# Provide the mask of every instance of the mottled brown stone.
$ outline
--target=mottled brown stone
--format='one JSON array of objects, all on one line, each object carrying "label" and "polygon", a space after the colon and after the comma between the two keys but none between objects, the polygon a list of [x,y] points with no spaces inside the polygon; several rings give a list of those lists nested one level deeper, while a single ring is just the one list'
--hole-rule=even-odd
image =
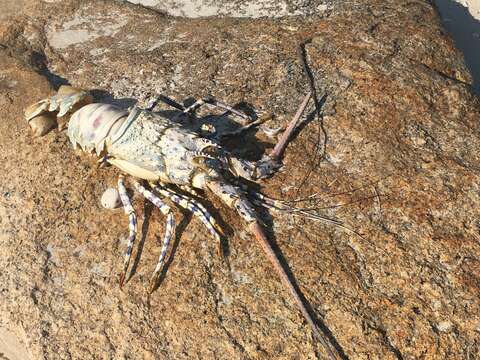
[{"label": "mottled brown stone", "polygon": [[[128,221],[122,210],[107,211],[99,205],[102,192],[116,183],[116,169],[99,169],[93,159],[72,151],[65,133],[56,131],[34,139],[22,115],[25,108],[67,81],[76,87],[96,89],[97,100],[113,101],[128,107],[136,97],[142,102],[155,93],[167,94],[179,101],[209,94],[230,103],[245,101],[255,109],[275,113],[271,128],[289,121],[309,88],[295,51],[301,40],[312,39],[305,49],[320,94],[327,93],[323,123],[328,136],[326,158],[322,159],[318,122],[311,121],[286,151],[285,170],[260,184],[263,192],[286,200],[318,193],[319,201],[306,204],[324,209],[323,214],[341,219],[364,237],[327,225],[281,215],[274,216],[272,237],[318,317],[322,316],[344,352],[350,359],[473,359],[479,356],[479,317],[480,239],[479,227],[480,181],[479,99],[469,92],[470,77],[460,55],[447,37],[431,4],[425,1],[357,1],[336,3],[327,14],[277,19],[172,19],[149,9],[120,2],[93,0],[25,3],[22,9],[0,24],[0,263],[0,325],[23,337],[33,359],[315,359],[322,351],[272,269],[236,215],[211,196],[208,206],[228,225],[229,253],[225,260],[217,256],[217,245],[197,220],[177,210],[178,229],[173,255],[160,288],[148,298],[145,289],[160,250],[156,240],[162,236],[165,218],[135,195],[135,201],[146,237],[138,241],[133,257],[139,266],[121,292],[117,276],[122,264]],[[231,145],[248,145],[247,150],[231,149],[257,159],[270,140],[260,133],[255,144],[252,136]]]}]

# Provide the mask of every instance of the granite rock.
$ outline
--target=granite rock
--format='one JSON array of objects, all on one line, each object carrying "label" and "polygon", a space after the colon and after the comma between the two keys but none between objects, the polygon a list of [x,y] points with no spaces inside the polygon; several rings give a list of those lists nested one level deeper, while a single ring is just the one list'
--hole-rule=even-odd
[{"label": "granite rock", "polygon": [[[22,116],[24,108],[65,84],[92,89],[97,99],[127,107],[137,99],[143,104],[154,94],[163,92],[181,103],[208,94],[233,104],[242,102],[247,108],[276,114],[269,127],[279,127],[291,118],[309,87],[296,48],[305,38],[307,58],[319,95],[326,94],[322,108],[326,140],[317,120],[308,121],[286,152],[284,171],[260,184],[263,192],[275,198],[292,199],[316,193],[320,196],[306,204],[322,210],[325,215],[341,219],[362,236],[328,225],[282,215],[264,216],[276,244],[318,317],[323,317],[344,356],[353,359],[472,359],[479,356],[480,216],[480,175],[479,100],[470,91],[471,78],[429,1],[348,1],[329,4],[328,11],[311,11],[304,17],[174,19],[148,6],[108,0],[25,2],[0,24],[0,162],[3,171],[0,180],[0,326],[20,336],[34,359],[273,359],[317,359],[323,352],[262,254],[234,213],[209,195],[207,204],[227,227],[228,255],[223,259],[217,255],[217,245],[195,218],[176,210],[179,227],[165,275],[158,290],[148,297],[145,289],[158,256],[165,219],[136,194],[134,200],[143,234],[135,246],[133,274],[122,291],[117,287],[129,228],[123,210],[102,210],[99,199],[106,188],[116,185],[117,170],[97,167],[94,159],[72,151],[65,133],[56,131],[35,139]],[[260,133],[229,144],[233,152],[254,159],[273,144]]]}]

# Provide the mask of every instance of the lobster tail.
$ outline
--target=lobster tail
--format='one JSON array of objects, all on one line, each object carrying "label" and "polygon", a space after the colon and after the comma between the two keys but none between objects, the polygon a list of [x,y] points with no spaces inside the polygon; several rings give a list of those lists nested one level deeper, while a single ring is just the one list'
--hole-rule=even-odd
[{"label": "lobster tail", "polygon": [[45,99],[41,100],[25,109],[24,115],[32,130],[35,136],[43,136],[50,130],[57,125],[55,118],[62,118],[72,114],[83,106],[92,102],[93,98],[87,91],[69,86],[64,85],[59,88],[59,90],[57,94]]}]

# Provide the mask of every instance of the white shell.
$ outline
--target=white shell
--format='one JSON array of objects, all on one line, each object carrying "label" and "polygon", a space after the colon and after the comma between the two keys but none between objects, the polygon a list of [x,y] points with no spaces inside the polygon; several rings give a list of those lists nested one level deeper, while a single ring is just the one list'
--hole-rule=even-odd
[{"label": "white shell", "polygon": [[122,205],[119,192],[116,188],[108,188],[103,194],[101,198],[101,203],[104,208],[109,209],[114,209],[119,207]]}]

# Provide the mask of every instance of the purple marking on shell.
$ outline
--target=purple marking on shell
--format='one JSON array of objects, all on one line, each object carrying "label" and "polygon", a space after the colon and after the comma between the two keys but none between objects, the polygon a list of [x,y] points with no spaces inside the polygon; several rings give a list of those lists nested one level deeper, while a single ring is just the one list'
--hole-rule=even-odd
[{"label": "purple marking on shell", "polygon": [[68,127],[68,135],[72,143],[77,143],[85,150],[89,151],[94,150],[99,154],[104,147],[105,142],[107,138],[113,136],[111,132],[113,126],[119,121],[124,121],[129,114],[124,110],[109,104],[94,103],[85,106],[73,114]]},{"label": "purple marking on shell", "polygon": [[93,123],[93,126],[95,129],[98,128],[101,123],[103,119],[102,119],[101,115],[95,119]]}]

